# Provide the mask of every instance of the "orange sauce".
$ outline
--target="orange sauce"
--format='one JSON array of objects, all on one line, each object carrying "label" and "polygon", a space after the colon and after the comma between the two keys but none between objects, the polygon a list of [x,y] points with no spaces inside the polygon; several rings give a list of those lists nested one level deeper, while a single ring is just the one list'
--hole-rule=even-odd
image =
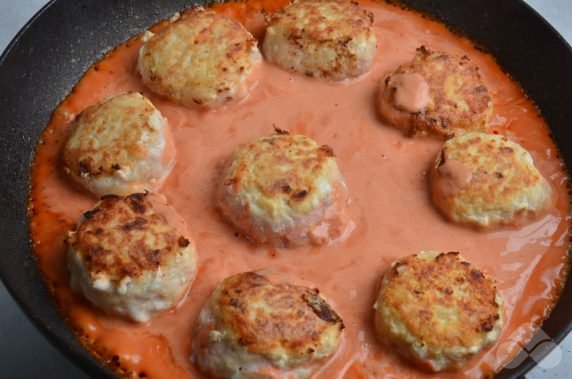
[{"label": "orange sauce", "polygon": [[[244,102],[215,111],[186,109],[155,95],[143,86],[136,73],[136,59],[141,43],[137,37],[114,50],[86,73],[66,100],[56,109],[39,142],[32,170],[30,225],[35,251],[55,300],[71,326],[90,350],[115,368],[153,378],[196,378],[201,376],[189,359],[192,330],[199,311],[218,282],[231,274],[268,267],[293,273],[316,285],[332,301],[346,324],[342,346],[317,377],[324,378],[411,377],[432,376],[406,364],[378,341],[373,334],[372,309],[380,277],[392,260],[423,250],[458,251],[495,279],[505,302],[504,327],[499,342],[469,362],[463,371],[438,374],[439,377],[481,377],[493,374],[517,353],[518,348],[547,315],[556,301],[567,272],[566,254],[569,247],[569,199],[566,187],[566,173],[546,124],[521,89],[500,70],[493,58],[475,49],[470,42],[458,37],[439,24],[393,6],[365,0],[360,3],[374,13],[378,47],[377,57],[371,72],[356,80],[340,83],[325,82],[286,72],[264,61],[258,85]],[[187,221],[199,252],[199,272],[190,292],[177,308],[141,325],[103,314],[70,289],[66,261],[65,233],[74,228],[82,212],[93,206],[95,199],[75,187],[60,170],[60,154],[71,121],[80,111],[108,96],[128,91],[140,91],[151,100],[168,120],[177,151],[177,164],[159,190]],[[554,188],[555,206],[547,215],[522,228],[482,232],[446,222],[431,204],[428,193],[427,172],[443,142],[433,138],[408,138],[379,120],[374,107],[378,83],[398,65],[411,60],[420,44],[437,50],[469,55],[478,66],[494,100],[493,132],[506,135],[530,150],[537,166]],[[275,127],[306,135],[333,148],[351,194],[349,211],[356,228],[346,241],[328,246],[281,249],[254,246],[235,236],[233,228],[223,222],[213,207],[214,188],[223,162],[236,147],[257,137],[271,134]],[[263,30],[261,9],[274,10],[286,2],[255,0],[245,3],[218,5],[214,9],[242,21],[259,39]]]}]

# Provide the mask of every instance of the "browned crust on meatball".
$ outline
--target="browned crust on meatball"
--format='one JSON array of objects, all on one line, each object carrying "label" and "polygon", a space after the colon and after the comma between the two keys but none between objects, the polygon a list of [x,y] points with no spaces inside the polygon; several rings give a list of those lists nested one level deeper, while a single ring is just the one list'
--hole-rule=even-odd
[{"label": "browned crust on meatball", "polygon": [[[214,97],[225,97],[221,102],[233,100],[232,93],[233,87],[241,84],[245,72],[250,72],[257,63],[256,59],[252,58],[253,51],[257,50],[257,40],[237,21],[201,7],[197,7],[184,13],[180,19],[161,30],[145,44],[145,51],[139,58],[146,73],[139,72],[147,86],[157,93],[186,106],[215,106],[219,101]],[[193,38],[189,41],[184,39],[180,40],[181,50],[169,52],[167,43],[172,34],[178,33],[184,38]],[[188,64],[180,65],[190,56],[195,66],[201,66],[199,71]],[[158,60],[159,53],[167,54],[165,58]],[[210,56],[206,49],[210,47]],[[188,88],[195,88],[190,92]],[[181,80],[172,80],[177,77]]]},{"label": "browned crust on meatball", "polygon": [[[435,177],[436,173],[445,163],[448,155],[456,156],[456,160],[467,161],[468,166],[473,169],[471,173],[471,181],[482,185],[473,184],[474,191],[467,191],[466,197],[475,202],[494,203],[500,196],[508,198],[515,196],[525,188],[534,186],[542,179],[539,173],[534,171],[525,169],[515,170],[519,160],[513,147],[503,145],[502,141],[510,141],[504,136],[501,141],[484,141],[479,135],[475,135],[464,141],[455,142],[455,152],[449,152],[449,146],[445,145],[432,173]],[[496,184],[507,180],[507,176],[515,185],[500,185]],[[491,165],[483,166],[477,164],[485,158],[489,161]]]},{"label": "browned crust on meatball", "polygon": [[[283,67],[287,69],[303,72],[306,76],[337,80],[358,76],[364,72],[364,64],[356,54],[357,49],[354,45],[367,42],[360,39],[376,38],[372,27],[374,19],[373,13],[360,7],[356,1],[336,0],[301,0],[293,2],[288,6],[273,14],[270,19],[270,25],[277,28],[284,28],[288,43],[291,47],[301,53],[310,56],[315,53],[328,50],[333,51],[336,59],[326,62],[322,62],[322,69],[312,59],[307,58],[308,66],[304,73],[301,68]],[[301,23],[301,9],[304,10],[303,17],[308,23]],[[329,6],[332,8],[326,11],[325,6]],[[279,65],[286,66],[285,62]]]},{"label": "browned crust on meatball", "polygon": [[[104,134],[108,128],[108,124],[96,122],[104,112],[108,112],[110,105],[121,107],[121,114],[126,120],[131,115],[132,121],[123,128],[115,128],[116,133],[111,140],[102,146],[101,142],[94,138],[85,138],[77,144],[77,148],[73,148],[68,140],[62,155],[64,166],[78,177],[88,176],[93,177],[112,175],[123,168],[133,165],[133,157],[145,158],[146,150],[137,144],[140,136],[146,128],[148,133],[153,134],[158,133],[149,123],[149,116],[157,111],[149,101],[145,99],[129,106],[123,105],[118,105],[110,98],[83,110],[74,121],[71,126],[72,133],[78,132],[78,126],[85,129],[80,132],[86,136],[91,135],[95,136]],[[132,95],[136,92],[130,92],[123,95]]]},{"label": "browned crust on meatball", "polygon": [[[498,337],[498,333],[490,335],[494,328],[498,331],[502,323],[502,300],[496,289],[494,281],[473,265],[462,258],[458,252],[435,253],[435,258],[422,258],[418,255],[408,256],[394,263],[384,277],[377,304],[376,326],[381,337],[400,352],[425,367],[431,359],[439,360],[445,357],[450,361],[449,368],[458,366]],[[411,338],[415,339],[420,346],[428,351],[427,357],[419,357],[411,346]],[[384,319],[379,317],[381,312],[390,317]]]},{"label": "browned crust on meatball", "polygon": [[331,329],[336,330],[337,335],[345,328],[341,318],[326,302],[319,294],[318,290],[285,283],[273,283],[266,277],[255,272],[247,272],[228,278],[222,283],[219,296],[216,301],[219,308],[220,321],[237,337],[238,343],[251,352],[265,356],[278,349],[292,356],[312,355],[313,352],[320,349],[321,339]]},{"label": "browned crust on meatball", "polygon": [[[257,188],[268,198],[273,198],[285,195],[289,197],[289,204],[293,206],[309,197],[317,190],[311,174],[322,170],[327,161],[335,155],[331,146],[323,145],[315,148],[313,141],[307,138],[294,135],[280,131],[261,141],[264,143],[252,143],[245,146],[243,155],[248,155],[251,159],[239,161],[234,171],[234,177],[225,179],[225,185],[233,185],[233,191],[237,192],[244,186],[253,186]],[[295,165],[300,158],[304,158],[301,174],[292,174],[282,173],[277,176],[275,167],[279,165]],[[252,166],[253,161],[256,166],[256,175],[252,175]],[[255,154],[251,154],[254,150]]]},{"label": "browned crust on meatball", "polygon": [[[236,149],[226,162],[216,188],[215,199],[215,206],[224,219],[232,223],[247,237],[256,243],[269,243],[285,247],[309,243],[322,244],[331,242],[344,235],[348,224],[345,215],[347,200],[347,189],[342,175],[337,165],[332,148],[326,145],[320,145],[306,136],[291,134],[280,130],[270,136],[258,138]],[[316,228],[322,226],[321,232],[315,233]]]},{"label": "browned crust on meatball", "polygon": [[[471,224],[480,228],[495,227],[499,225],[521,225],[536,218],[552,205],[552,191],[550,185],[534,165],[531,156],[523,147],[503,136],[483,133],[467,133],[461,136],[447,140],[430,173],[431,196],[434,203],[446,217],[455,222]],[[469,180],[465,183],[456,183],[458,174],[446,168],[453,163],[462,167]]]},{"label": "browned crust on meatball", "polygon": [[[380,114],[385,121],[403,130],[409,135],[433,135],[449,137],[460,131],[486,131],[488,127],[488,120],[492,113],[492,100],[487,88],[483,82],[477,66],[466,55],[460,56],[438,51],[433,51],[424,46],[417,48],[416,54],[412,62],[402,65],[384,80],[379,97]],[[411,112],[397,108],[394,101],[395,89],[389,85],[393,75],[419,73],[429,85],[429,94],[430,102],[421,112]]]},{"label": "browned crust on meatball", "polygon": [[161,266],[166,259],[189,245],[190,241],[173,227],[169,225],[164,215],[157,213],[145,193],[138,193],[123,197],[112,195],[104,196],[96,207],[84,213],[84,220],[79,226],[76,233],[70,234],[66,242],[82,255],[86,271],[94,274],[105,273],[116,280],[126,277],[136,278],[148,270],[155,270]]}]

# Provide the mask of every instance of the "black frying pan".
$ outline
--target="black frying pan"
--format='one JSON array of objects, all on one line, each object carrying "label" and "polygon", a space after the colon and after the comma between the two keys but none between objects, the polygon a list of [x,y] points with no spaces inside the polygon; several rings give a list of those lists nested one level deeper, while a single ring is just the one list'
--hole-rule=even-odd
[{"label": "black frying pan", "polygon": [[[162,19],[167,18],[175,12],[198,4],[202,1],[168,0],[54,0],[38,13],[9,46],[0,59],[0,232],[3,246],[0,256],[0,275],[7,288],[35,325],[67,356],[93,377],[107,377],[112,376],[85,351],[64,324],[45,287],[29,242],[26,212],[30,165],[35,145],[53,110],[69,92],[87,68],[101,58],[105,52]],[[541,110],[550,127],[567,166],[572,168],[572,106],[570,90],[572,86],[572,49],[550,26],[529,7],[519,0],[465,0],[461,1],[404,0],[400,2],[440,20],[454,29],[466,35],[493,54],[503,68],[516,78]],[[568,281],[558,304],[541,329],[559,343],[572,328],[572,284]],[[497,377],[502,378],[522,376],[535,362],[530,358],[513,370],[503,370]]]}]

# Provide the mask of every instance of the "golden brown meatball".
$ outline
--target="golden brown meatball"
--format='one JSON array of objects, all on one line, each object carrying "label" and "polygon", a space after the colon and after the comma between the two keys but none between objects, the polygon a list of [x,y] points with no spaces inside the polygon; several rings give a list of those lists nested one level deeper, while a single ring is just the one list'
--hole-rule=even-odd
[{"label": "golden brown meatball", "polygon": [[524,148],[503,136],[481,133],[469,133],[446,141],[441,152],[438,156],[430,174],[431,184],[431,194],[433,202],[444,215],[453,222],[469,224],[483,228],[507,224],[518,225],[534,219],[551,205],[552,191],[550,185],[535,167],[531,156]]},{"label": "golden brown meatball", "polygon": [[487,131],[493,105],[491,98],[486,87],[481,79],[478,68],[467,56],[460,57],[444,52],[432,51],[421,45],[412,62],[403,65],[381,82],[378,98],[378,110],[384,121],[410,135],[433,135],[450,137],[457,133],[465,131]]},{"label": "golden brown meatball", "polygon": [[99,197],[107,194],[126,195],[155,188],[169,173],[174,163],[175,151],[167,125],[161,114],[148,99],[138,93],[126,93],[110,97],[84,110],[73,122],[69,139],[64,148],[63,156],[64,170],[81,186]]},{"label": "golden brown meatball", "polygon": [[347,230],[345,211],[348,197],[346,185],[334,157],[333,150],[327,146],[321,146],[311,139],[301,135],[294,135],[281,131],[267,137],[261,137],[237,149],[227,162],[220,177],[216,194],[216,205],[225,219],[229,220],[247,237],[256,243],[267,243],[279,246],[291,246],[309,243],[324,244],[341,238]]},{"label": "golden brown meatball", "polygon": [[194,242],[190,239],[186,224],[173,208],[169,206],[161,196],[149,193],[138,193],[123,197],[112,195],[104,197],[95,207],[85,213],[76,230],[68,235],[68,264],[71,274],[71,285],[74,290],[82,292],[85,297],[102,311],[127,317],[139,322],[145,322],[159,313],[173,307],[179,302],[190,286],[196,274],[197,260]]},{"label": "golden brown meatball", "polygon": [[229,102],[242,99],[247,96],[251,88],[256,84],[258,68],[262,59],[257,47],[257,42],[247,30],[237,21],[199,7],[187,12],[179,19],[149,38],[139,52],[138,71],[143,81],[151,90],[185,106],[200,106],[212,108],[219,107]]},{"label": "golden brown meatball", "polygon": [[264,40],[263,49],[266,59],[285,69],[310,76],[334,80],[341,80],[356,77],[368,71],[373,63],[376,50],[376,38],[373,28],[373,14],[360,8],[357,3],[343,0],[298,0],[272,15]]},{"label": "golden brown meatball", "polygon": [[216,289],[200,313],[193,340],[193,357],[203,372],[221,378],[306,378],[321,367],[338,348],[344,326],[340,317],[332,308],[318,290],[294,284],[280,274],[267,271],[257,271],[238,274],[225,279]]},{"label": "golden brown meatball", "polygon": [[493,343],[498,338],[502,325],[502,299],[495,286],[494,282],[456,252],[442,253],[434,251],[427,251],[401,259],[393,263],[384,276],[378,298],[375,304],[375,327],[379,340],[393,348],[399,354],[412,361],[420,367],[432,371],[460,368],[467,360]]}]

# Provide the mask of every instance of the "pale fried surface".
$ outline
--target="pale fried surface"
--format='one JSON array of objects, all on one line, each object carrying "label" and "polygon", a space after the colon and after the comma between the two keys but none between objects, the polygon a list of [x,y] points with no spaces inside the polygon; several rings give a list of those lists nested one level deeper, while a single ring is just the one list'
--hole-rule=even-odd
[{"label": "pale fried surface", "polygon": [[334,80],[341,80],[358,76],[368,71],[372,65],[376,49],[376,37],[372,27],[373,15],[369,12],[360,8],[357,3],[341,0],[299,0],[272,15],[269,26],[267,27],[263,48],[266,59],[285,69],[310,76]]},{"label": "pale fried surface", "polygon": [[421,367],[434,371],[462,367],[466,360],[494,342],[498,338],[502,325],[502,299],[496,289],[493,281],[455,252],[443,253],[429,251],[406,257],[393,263],[384,277],[375,308],[375,326],[379,339]]},{"label": "pale fried surface", "polygon": [[[259,138],[237,149],[227,162],[217,187],[216,204],[225,219],[231,222],[248,237],[258,243],[269,243],[285,246],[310,242],[320,244],[326,242],[322,237],[312,234],[314,228],[326,222],[337,222],[346,205],[347,193],[344,180],[338,168],[332,149],[328,146],[321,146],[311,139],[301,135],[293,135],[280,131],[270,136]],[[337,233],[332,229],[328,233]]]},{"label": "pale fried surface", "polygon": [[154,315],[175,305],[181,298],[194,278],[196,267],[196,254],[194,244],[189,238],[186,225],[174,209],[167,205],[164,199],[157,195],[137,193],[126,197],[106,196],[93,209],[86,212],[76,231],[69,234],[67,241],[69,245],[68,264],[70,268],[72,287],[77,290],[81,290],[86,297],[103,311],[120,314],[138,321],[146,321]]},{"label": "pale fried surface", "polygon": [[150,38],[140,50],[138,65],[138,70],[144,83],[153,91],[185,106],[202,106],[216,108],[228,102],[244,98],[255,83],[254,74],[261,61],[261,55],[257,48],[257,42],[241,24],[234,20],[200,8],[196,8],[184,14],[181,19],[172,23]]},{"label": "pale fried surface", "polygon": [[[378,99],[378,110],[383,119],[390,124],[402,130],[409,135],[436,135],[449,137],[464,131],[486,131],[488,127],[488,120],[492,113],[492,100],[480,76],[478,68],[467,56],[458,56],[444,52],[432,51],[421,45],[412,61],[399,67],[381,83]],[[400,74],[420,74],[425,80],[429,86],[429,102],[420,112],[411,112],[399,108],[394,101],[395,89],[391,84],[392,76]]]},{"label": "pale fried surface", "polygon": [[168,147],[169,132],[166,124],[160,113],[149,100],[138,93],[125,93],[108,98],[86,109],[76,118],[71,127],[71,133],[63,152],[64,170],[82,187],[98,196],[110,194],[124,195],[154,188],[170,171],[174,162],[174,147]]},{"label": "pale fried surface", "polygon": [[[531,156],[524,148],[503,136],[480,133],[468,133],[462,136],[451,139],[446,142],[432,169],[431,180],[432,200],[445,216],[454,222],[471,224],[480,227],[491,227],[503,224],[511,224],[518,225],[534,219],[550,206],[552,191],[550,185],[535,167]],[[447,170],[450,160],[469,174],[467,178],[456,186],[458,171]]]},{"label": "pale fried surface", "polygon": [[341,332],[344,327],[341,319],[316,289],[296,285],[258,271],[239,274],[226,279],[217,287],[206,306],[202,310],[195,333],[194,353],[200,366],[203,371],[220,377],[252,377],[265,372],[281,373],[281,377],[285,376],[297,378],[307,377],[335,352],[340,344]]}]

